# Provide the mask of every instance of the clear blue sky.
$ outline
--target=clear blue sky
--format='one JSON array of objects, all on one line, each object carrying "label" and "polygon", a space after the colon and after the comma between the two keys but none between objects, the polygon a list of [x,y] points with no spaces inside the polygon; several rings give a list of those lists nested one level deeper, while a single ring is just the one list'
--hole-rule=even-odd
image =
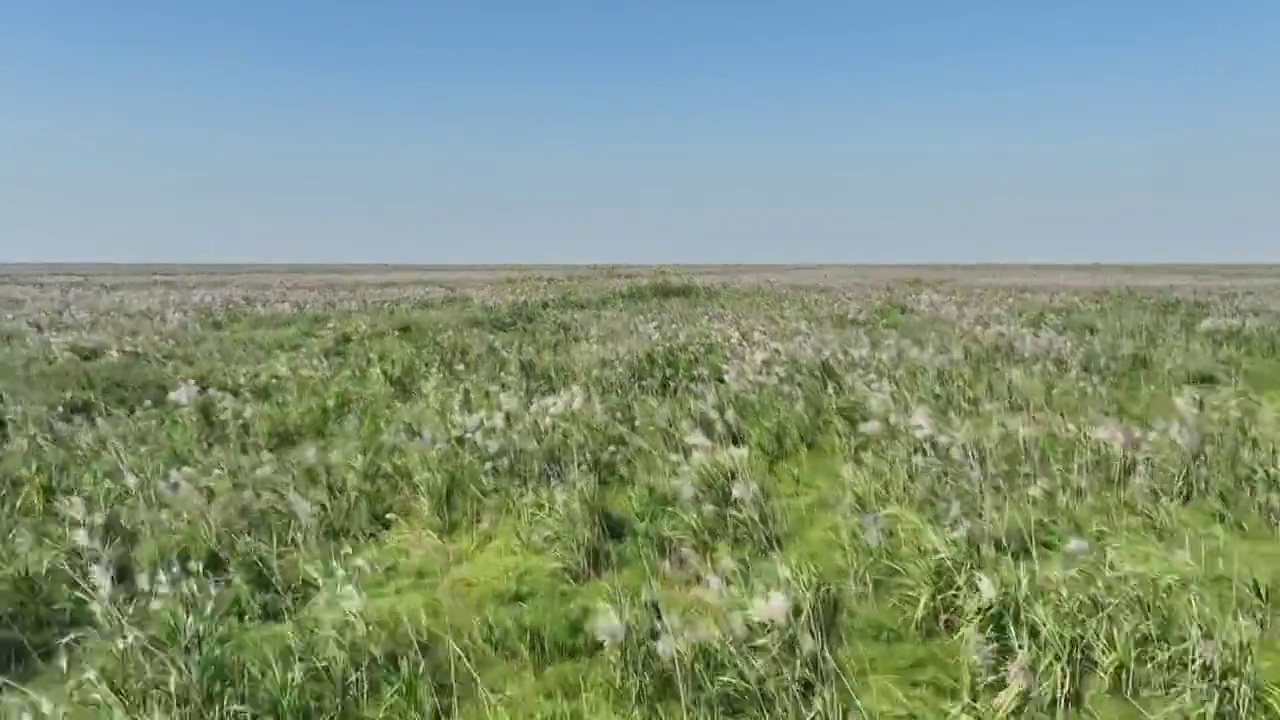
[{"label": "clear blue sky", "polygon": [[689,262],[1280,261],[1280,2],[1145,0],[843,2],[500,0],[466,2],[232,0],[209,2],[39,0],[4,4],[0,23],[0,260],[162,262]]}]

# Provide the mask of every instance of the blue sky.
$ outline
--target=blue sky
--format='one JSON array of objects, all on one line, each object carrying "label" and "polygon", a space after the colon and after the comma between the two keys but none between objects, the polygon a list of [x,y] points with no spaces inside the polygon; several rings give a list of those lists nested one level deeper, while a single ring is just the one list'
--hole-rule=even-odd
[{"label": "blue sky", "polygon": [[1280,259],[1280,3],[1147,0],[846,2],[477,0],[471,3],[229,0],[220,3],[44,0],[4,5],[0,18],[0,260],[161,262],[1243,262]]}]

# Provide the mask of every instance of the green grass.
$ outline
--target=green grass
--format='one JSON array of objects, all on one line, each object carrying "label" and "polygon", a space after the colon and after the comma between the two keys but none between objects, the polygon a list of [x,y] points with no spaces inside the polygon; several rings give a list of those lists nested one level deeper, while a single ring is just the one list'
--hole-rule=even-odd
[{"label": "green grass", "polygon": [[1277,318],[1226,295],[1195,300],[1140,292],[1048,293],[913,286],[853,292],[701,286],[676,277],[509,283],[445,299],[368,300],[309,291],[294,314],[247,302],[207,308],[170,298],[179,322],[145,306],[105,311],[46,303],[0,328],[0,659],[7,712],[66,718],[723,718],[1280,717],[1280,649],[1274,624],[1280,568],[1280,369]]}]

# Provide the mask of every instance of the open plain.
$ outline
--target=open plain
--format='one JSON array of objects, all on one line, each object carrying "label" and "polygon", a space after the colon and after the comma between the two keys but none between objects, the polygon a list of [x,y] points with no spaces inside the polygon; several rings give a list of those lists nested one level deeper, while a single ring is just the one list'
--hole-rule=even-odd
[{"label": "open plain", "polygon": [[1280,267],[1225,267],[283,267],[83,266],[0,267],[0,658],[6,714],[74,718],[938,718],[1141,717],[1280,718],[1280,607]]}]

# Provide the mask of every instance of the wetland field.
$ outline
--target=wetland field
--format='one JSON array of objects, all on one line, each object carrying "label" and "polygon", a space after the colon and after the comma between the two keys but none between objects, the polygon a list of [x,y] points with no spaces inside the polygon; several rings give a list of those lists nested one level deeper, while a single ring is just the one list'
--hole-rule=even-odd
[{"label": "wetland field", "polygon": [[520,268],[6,266],[0,278],[0,716],[31,718],[225,719],[788,718],[1280,718],[1280,267],[852,267]]}]

